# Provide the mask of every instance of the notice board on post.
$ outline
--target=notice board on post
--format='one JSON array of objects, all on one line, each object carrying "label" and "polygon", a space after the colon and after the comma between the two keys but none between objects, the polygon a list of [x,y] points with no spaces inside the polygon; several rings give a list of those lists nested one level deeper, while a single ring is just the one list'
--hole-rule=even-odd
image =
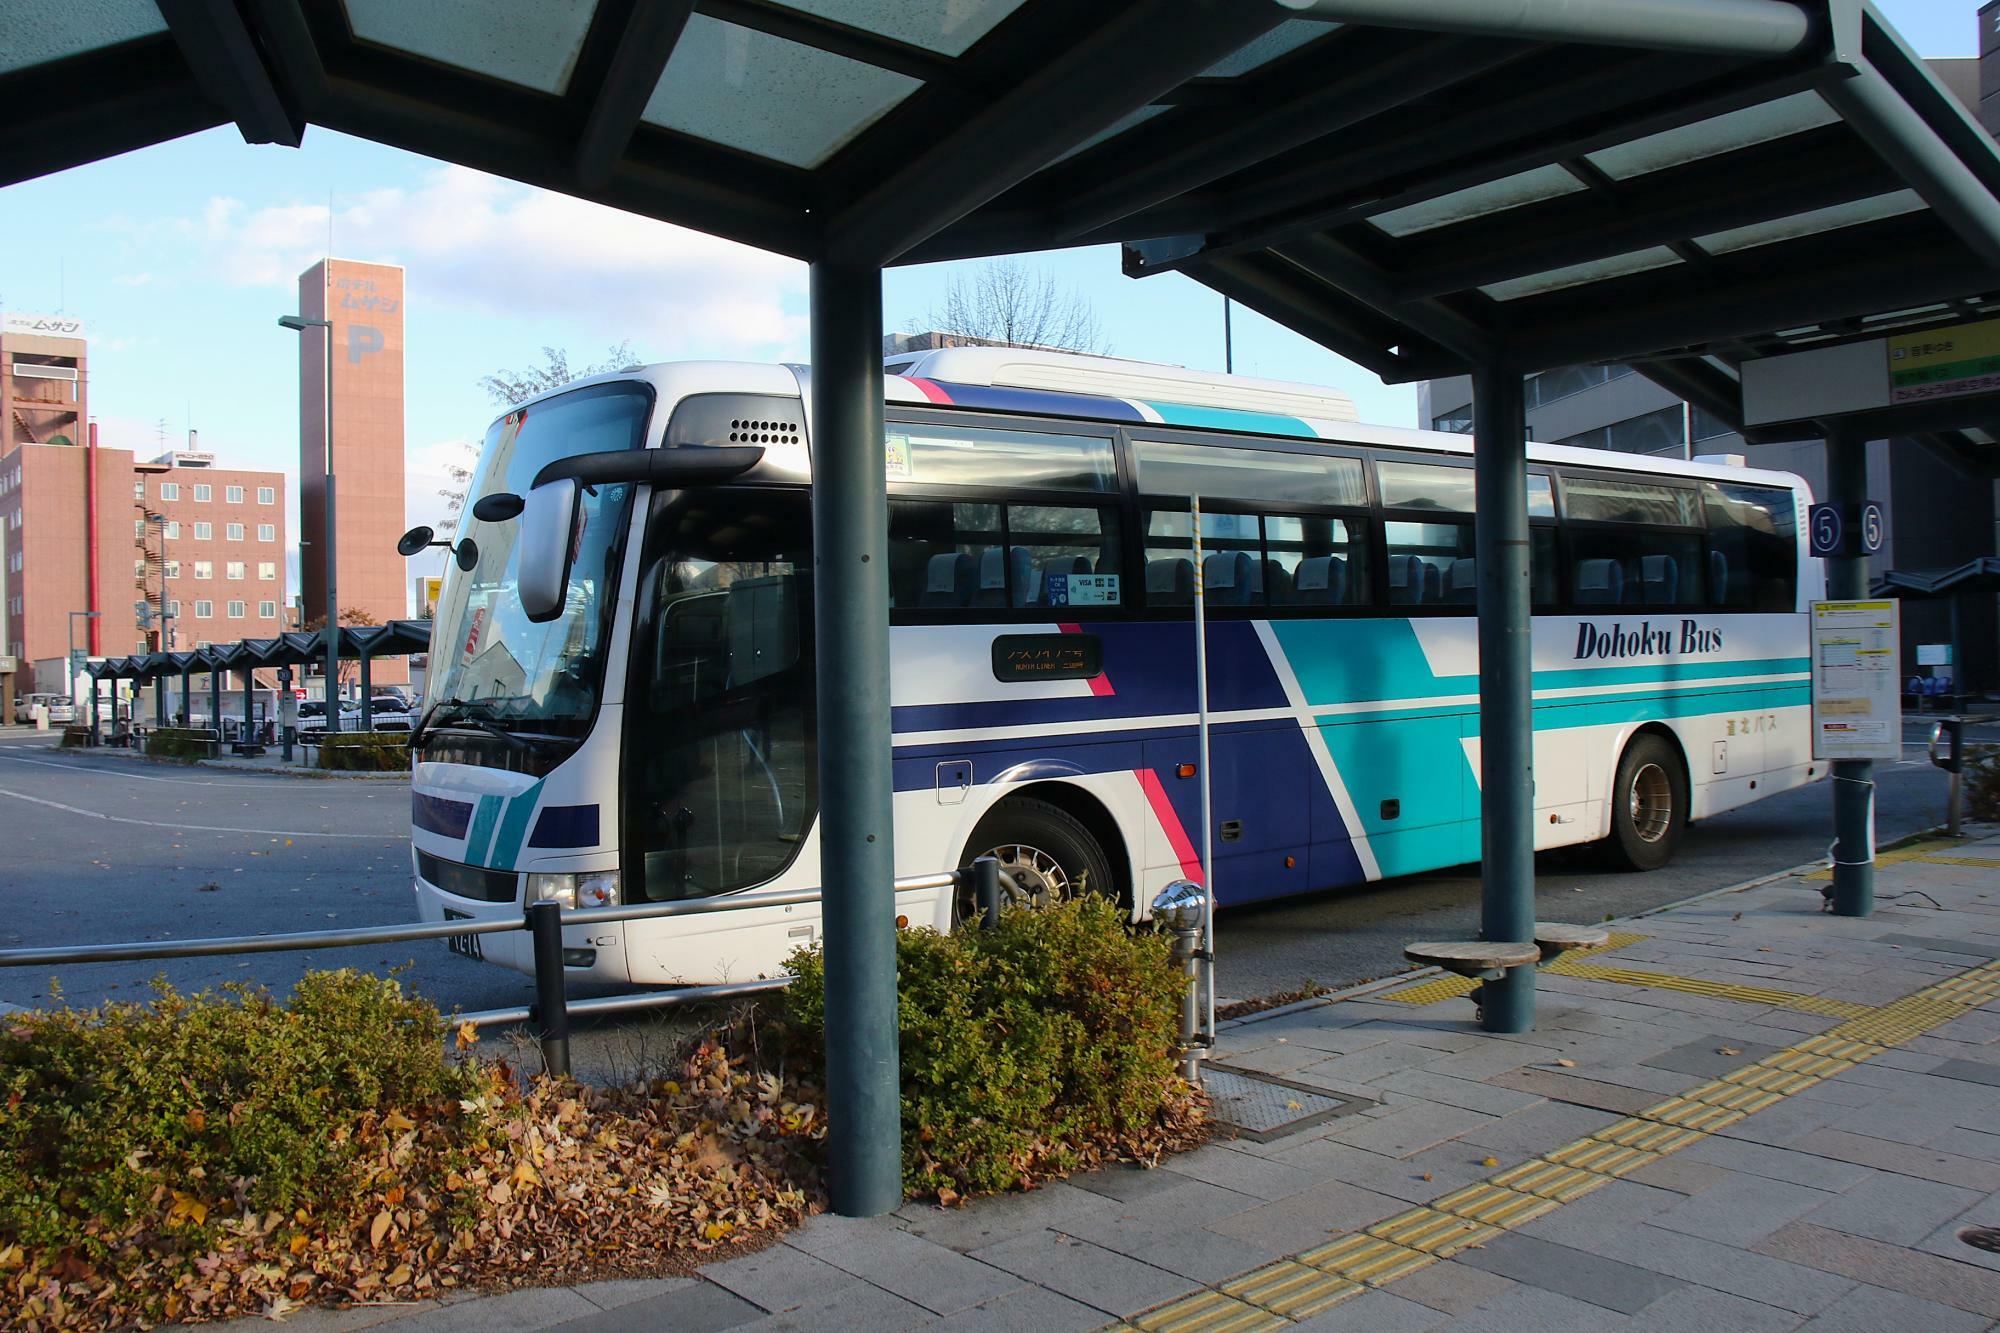
[{"label": "notice board on post", "polygon": [[1901,697],[1898,602],[1893,599],[1857,601],[1823,601],[1811,603],[1813,757],[1828,760],[1900,759],[1901,755]]}]

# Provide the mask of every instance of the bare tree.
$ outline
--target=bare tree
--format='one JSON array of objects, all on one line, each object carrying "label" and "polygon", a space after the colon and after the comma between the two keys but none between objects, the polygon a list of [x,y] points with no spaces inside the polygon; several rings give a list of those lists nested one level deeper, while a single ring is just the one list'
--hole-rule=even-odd
[{"label": "bare tree", "polygon": [[988,262],[972,272],[955,274],[947,284],[942,307],[933,307],[927,318],[929,328],[990,344],[1062,350],[1103,356],[1111,351],[1089,300],[1059,284],[1053,275],[1010,258]]},{"label": "bare tree", "polygon": [[[634,368],[637,362],[629,341],[624,341],[610,348],[606,357],[600,362],[572,368],[566,350],[543,346],[541,363],[514,370],[504,369],[483,376],[478,383],[496,404],[508,408],[546,391],[589,376]],[[459,456],[445,463],[448,484],[437,492],[446,502],[446,512],[438,527],[446,534],[456,531],[458,516],[467,499],[469,483],[477,462],[477,446],[467,441],[461,448]]]}]

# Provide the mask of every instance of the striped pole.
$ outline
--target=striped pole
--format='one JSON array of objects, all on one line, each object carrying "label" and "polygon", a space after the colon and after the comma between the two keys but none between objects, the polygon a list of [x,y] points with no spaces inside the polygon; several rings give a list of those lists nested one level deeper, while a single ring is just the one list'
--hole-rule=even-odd
[{"label": "striped pole", "polygon": [[1197,710],[1198,720],[1198,762],[1200,786],[1200,854],[1204,885],[1202,923],[1203,949],[1207,956],[1204,966],[1205,1033],[1211,1048],[1215,1031],[1214,928],[1215,887],[1212,852],[1212,797],[1205,601],[1204,552],[1202,543],[1200,499],[1197,495],[1191,497]]}]

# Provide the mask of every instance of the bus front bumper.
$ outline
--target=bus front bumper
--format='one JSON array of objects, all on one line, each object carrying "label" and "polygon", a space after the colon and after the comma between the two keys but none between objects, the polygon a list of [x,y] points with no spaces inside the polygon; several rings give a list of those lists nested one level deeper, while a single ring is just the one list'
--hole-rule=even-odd
[{"label": "bus front bumper", "polygon": [[[564,974],[572,981],[622,984],[630,982],[621,923],[566,927],[563,932]],[[418,876],[412,876],[418,916],[423,922],[490,921],[524,922],[523,908],[518,902],[496,903],[463,898],[448,893]],[[532,944],[527,930],[448,936],[446,946],[457,955],[506,967],[525,974],[533,974]]]}]

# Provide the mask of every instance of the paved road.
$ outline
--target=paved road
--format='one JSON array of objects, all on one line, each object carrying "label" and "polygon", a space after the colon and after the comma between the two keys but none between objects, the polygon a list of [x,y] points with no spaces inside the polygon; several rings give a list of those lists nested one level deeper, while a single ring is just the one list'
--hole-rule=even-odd
[{"label": "paved road", "polygon": [[[394,782],[315,781],[193,768],[186,771],[55,751],[46,739],[11,731],[0,742],[0,947],[268,932],[406,922],[414,916],[409,888],[406,788]],[[1339,984],[1386,974],[1401,967],[1400,947],[1412,939],[1466,937],[1476,928],[1478,880],[1462,869],[1225,914],[1219,923],[1219,987],[1225,996],[1260,996],[1313,983]],[[1606,871],[1587,849],[1547,854],[1539,862],[1542,916],[1586,922],[1631,913],[1822,856],[1831,837],[1829,789],[1818,785],[1782,795],[1692,828],[1674,866],[1643,876]],[[63,994],[77,1003],[143,994],[149,979],[164,974],[183,989],[253,979],[281,989],[311,966],[404,967],[408,983],[446,1008],[478,1009],[526,1002],[527,980],[424,942],[399,947],[75,968],[63,977]],[[1930,826],[1942,817],[1944,779],[1913,745],[1904,765],[1882,767],[1877,829],[1884,840]],[[0,1004],[35,1005],[48,997],[48,976],[24,969],[0,970]]]}]

